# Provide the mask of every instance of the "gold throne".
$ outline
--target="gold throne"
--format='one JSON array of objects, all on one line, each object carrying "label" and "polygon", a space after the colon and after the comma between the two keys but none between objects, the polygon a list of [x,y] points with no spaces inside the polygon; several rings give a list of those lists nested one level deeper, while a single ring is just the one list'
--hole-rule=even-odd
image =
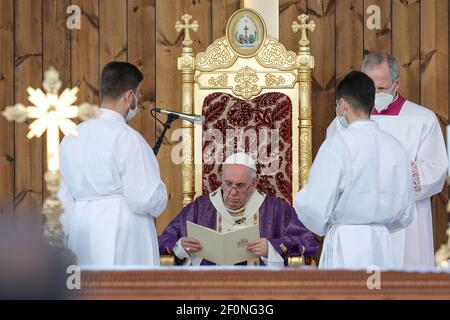
[{"label": "gold throne", "polygon": [[[182,189],[184,206],[192,202],[195,197],[214,191],[220,184],[219,180],[221,165],[209,156],[208,149],[223,161],[227,155],[227,148],[231,142],[231,150],[239,144],[245,152],[257,152],[259,160],[263,152],[266,162],[257,164],[260,180],[259,189],[291,203],[294,195],[305,185],[312,160],[311,82],[314,59],[310,51],[306,30],[315,30],[314,22],[307,23],[308,16],[302,15],[298,17],[300,23],[294,21],[292,26],[293,32],[302,31],[298,54],[288,50],[276,39],[267,35],[264,21],[258,13],[250,9],[240,9],[233,14],[228,21],[225,36],[218,39],[204,51],[194,56],[189,30],[195,31],[199,28],[197,21],[189,22],[193,18],[186,14],[182,16],[183,23],[177,22],[175,27],[178,32],[184,31],[183,51],[178,60],[178,68],[181,72],[182,98],[182,112],[203,115],[206,120],[204,126],[195,126],[183,120]],[[223,139],[218,142],[227,147],[217,153],[217,135]],[[229,139],[228,129],[237,134]],[[295,257],[290,265],[302,260]],[[263,139],[265,147],[259,148]]]}]

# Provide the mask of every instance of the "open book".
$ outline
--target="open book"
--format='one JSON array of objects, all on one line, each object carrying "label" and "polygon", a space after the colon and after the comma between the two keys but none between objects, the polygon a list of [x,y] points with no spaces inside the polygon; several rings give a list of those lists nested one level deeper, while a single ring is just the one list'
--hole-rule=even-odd
[{"label": "open book", "polygon": [[247,244],[251,241],[259,238],[259,225],[247,226],[224,233],[220,233],[212,229],[187,221],[187,229],[188,237],[193,238],[201,242],[203,249],[194,255],[210,261],[218,265],[231,265],[257,258],[252,253],[246,250]]}]

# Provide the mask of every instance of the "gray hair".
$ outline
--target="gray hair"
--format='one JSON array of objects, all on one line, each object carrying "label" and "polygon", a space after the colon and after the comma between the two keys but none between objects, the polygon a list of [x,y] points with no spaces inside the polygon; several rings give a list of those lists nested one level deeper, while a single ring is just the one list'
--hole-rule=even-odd
[{"label": "gray hair", "polygon": [[365,56],[362,65],[361,71],[364,72],[366,70],[379,65],[387,61],[389,67],[391,80],[393,82],[399,78],[399,66],[397,61],[392,55],[381,52],[373,52],[375,53],[370,53]]}]

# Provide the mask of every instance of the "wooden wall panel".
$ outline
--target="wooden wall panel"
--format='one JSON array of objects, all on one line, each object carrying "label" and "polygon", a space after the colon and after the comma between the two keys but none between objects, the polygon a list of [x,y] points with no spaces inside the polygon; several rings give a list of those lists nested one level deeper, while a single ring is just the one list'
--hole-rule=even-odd
[{"label": "wooden wall panel", "polygon": [[[65,66],[70,66],[70,50],[71,46],[70,41],[70,31],[66,25],[66,9],[70,4],[70,0],[43,0],[42,10],[43,16],[43,49],[43,73],[52,66],[59,71],[60,80],[62,81],[62,88],[71,87],[71,69]],[[42,158],[43,160],[43,168],[46,169],[46,161],[47,157],[46,148],[46,140],[42,138],[43,146]],[[49,193],[45,185],[45,181],[43,181],[42,191],[43,200],[49,195]]]},{"label": "wooden wall panel", "polygon": [[95,104],[99,104],[99,73],[100,69],[99,60],[99,5],[98,0],[74,0],[71,4],[78,5],[82,10],[81,27],[79,30],[75,29],[71,31],[71,75],[72,85],[80,88],[78,95],[78,103],[87,101]]},{"label": "wooden wall panel", "polygon": [[294,20],[298,22],[297,17],[301,14],[306,13],[307,9],[307,0],[298,0],[294,1],[286,0],[280,0],[279,5],[279,39],[285,46],[287,50],[293,51],[297,53],[299,52],[299,41],[301,36],[301,32],[294,33],[292,30],[292,24]]},{"label": "wooden wall panel", "polygon": [[[364,0],[364,53],[380,51],[391,53],[392,32],[391,13],[392,6],[391,5],[391,0]],[[367,24],[368,18],[369,20],[373,13],[367,13],[367,8],[372,5],[378,6],[380,10],[380,14],[381,22],[380,29],[368,29]]]},{"label": "wooden wall panel", "polygon": [[122,0],[99,0],[99,68],[100,74],[104,65],[111,61],[127,61],[127,2]]},{"label": "wooden wall panel", "polygon": [[[0,12],[0,41],[1,45],[0,56],[0,110],[3,110],[5,106],[14,105],[14,86],[15,82],[14,77],[14,5],[13,0],[6,0],[2,2],[2,8]],[[14,202],[14,144],[15,140],[14,131],[14,123],[7,121],[4,117],[0,116],[0,209],[0,219],[3,218],[10,220],[13,218]]]},{"label": "wooden wall panel", "polygon": [[[15,102],[29,106],[27,87],[41,87],[42,83],[42,1],[14,0],[15,11]],[[42,176],[43,172],[42,159],[42,139],[27,139],[28,125],[32,120],[25,123],[15,125],[15,220],[20,227],[35,227],[40,225],[42,220],[41,214],[42,200]]]},{"label": "wooden wall panel", "polygon": [[211,27],[212,41],[225,35],[226,26],[229,18],[236,10],[240,9],[240,0],[216,0],[211,2],[212,10],[212,16]]},{"label": "wooden wall panel", "polygon": [[144,79],[141,85],[141,93],[142,95],[140,104],[142,109],[130,124],[141,133],[150,145],[153,146],[155,141],[155,120],[150,117],[150,109],[155,108],[156,94],[156,52],[155,43],[156,13],[155,0],[128,0],[127,16],[128,26],[127,42],[128,54],[128,61],[138,67],[144,75]]},{"label": "wooden wall panel", "polygon": [[[193,20],[197,20],[200,26],[197,32],[195,32],[194,38],[195,40],[193,46],[194,54],[205,50],[214,39],[212,37],[212,29],[213,21],[217,20],[212,15],[212,1],[201,1],[183,0],[183,12],[189,13],[193,18]],[[181,49],[182,48],[178,49],[178,54],[181,55]],[[221,20],[224,18],[220,18]]]},{"label": "wooden wall panel", "polygon": [[43,49],[43,71],[45,71],[51,66],[52,66],[59,71],[60,80],[62,81],[62,88],[70,87],[71,83],[70,52],[71,47],[70,38],[71,37],[70,32],[66,25],[66,9],[71,4],[71,0],[43,0]]},{"label": "wooden wall panel", "polygon": [[400,90],[402,94],[410,100],[416,103],[420,103],[420,22],[420,1],[409,1],[393,0],[392,37],[392,53],[396,58],[400,66],[400,70],[401,86]]},{"label": "wooden wall panel", "polygon": [[[212,40],[211,17],[212,10],[211,2],[189,1],[171,2],[159,0],[156,7],[157,31],[156,56],[157,66],[157,106],[166,108],[182,112],[181,99],[181,75],[177,68],[177,58],[181,55],[182,47],[183,33],[177,33],[174,27],[176,21],[181,21],[181,14],[188,13],[194,18],[190,21],[197,20],[199,27],[197,32],[191,32],[191,38],[194,39],[193,49],[195,53],[205,50]],[[173,131],[180,128],[181,122],[175,122],[167,136],[165,143],[161,146],[158,157],[163,178],[169,191],[169,203],[167,208],[163,214],[157,219],[157,228],[160,233],[165,227],[182,208],[182,197],[181,192],[182,188],[181,169],[181,165],[175,165],[171,158],[172,148],[177,142],[175,141],[170,141],[170,136]],[[161,120],[165,121],[165,116],[160,116]],[[160,127],[158,123],[156,127]]]},{"label": "wooden wall panel", "polygon": [[336,48],[335,52],[336,56],[336,85],[351,71],[360,71],[363,58],[364,42],[364,13],[363,2],[359,0],[342,0],[340,1],[336,1]]},{"label": "wooden wall panel", "polygon": [[[421,104],[426,106],[435,112],[440,122],[442,129],[448,124],[449,100],[449,93],[448,88],[449,84],[448,73],[448,31],[449,3],[445,0],[421,1],[421,22],[420,20],[421,32],[420,64],[421,72]],[[447,237],[445,233],[448,221],[448,215],[446,211],[447,195],[447,187],[445,191],[434,197],[432,202],[433,212],[435,248],[438,248],[440,243],[443,243]]]},{"label": "wooden wall panel", "polygon": [[[181,47],[182,35],[178,34],[174,27],[176,21],[180,20],[181,15],[184,13],[182,1],[173,2],[162,0],[156,0],[156,105],[160,108],[164,108],[179,111],[181,111],[181,83],[180,73],[177,69],[177,59],[181,51]],[[182,187],[181,166],[175,166],[170,159],[172,142],[170,141],[171,132],[168,132],[157,156],[160,166],[162,178],[166,184],[169,195],[169,202],[167,207],[163,214],[157,219],[157,228],[160,233],[164,228],[173,218],[182,207],[181,203],[182,199],[181,193]],[[156,130],[158,137],[161,131],[162,126],[157,122]],[[180,123],[174,123],[173,129],[179,128]],[[162,122],[166,120],[165,116],[158,115]],[[197,33],[192,37],[197,40]],[[200,23],[200,28],[205,27]]]},{"label": "wooden wall panel", "polygon": [[324,1],[308,1],[308,13],[311,19],[315,21],[316,25],[315,31],[310,33],[311,49],[315,57],[315,63],[317,67],[313,71],[312,111],[313,123],[313,156],[315,156],[320,146],[326,135],[326,129],[335,116],[335,85],[336,81],[335,46],[335,11],[336,13],[335,1],[329,0]]}]

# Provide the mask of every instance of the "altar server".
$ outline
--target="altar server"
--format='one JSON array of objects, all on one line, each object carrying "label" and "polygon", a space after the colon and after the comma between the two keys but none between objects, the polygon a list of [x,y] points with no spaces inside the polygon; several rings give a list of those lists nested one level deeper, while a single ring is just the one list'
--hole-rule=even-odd
[{"label": "altar server", "polygon": [[111,62],[104,67],[101,77],[101,113],[99,117],[82,123],[77,127],[78,136],[66,136],[61,143],[61,168],[63,182],[59,195],[63,202],[65,212],[61,219],[67,236],[68,245],[77,256],[79,264],[92,266],[135,265],[159,265],[159,253],[154,219],[165,209],[168,199],[165,184],[161,181],[158,163],[152,150],[143,137],[126,123],[138,113],[138,94],[143,75],[135,66],[124,62]]},{"label": "altar server", "polygon": [[[432,213],[430,198],[442,191],[447,173],[448,161],[443,135],[436,115],[429,109],[409,101],[399,93],[400,86],[399,65],[393,56],[383,53],[372,53],[365,56],[363,63],[362,70],[374,81],[376,89],[375,107],[372,112],[371,119],[378,123],[379,127],[399,140],[407,152],[409,160],[409,171],[413,180],[415,196],[414,218],[412,223],[405,229],[393,234],[394,245],[396,252],[404,267],[411,267],[434,268],[434,255]],[[338,121],[333,121],[327,132],[328,137],[344,129]]]},{"label": "altar server", "polygon": [[374,104],[375,94],[374,82],[362,72],[355,71],[348,74],[339,84],[337,90],[337,105],[336,110],[339,120],[347,130],[340,132],[327,140],[322,144],[311,168],[307,185],[295,196],[295,204],[300,221],[310,230],[321,236],[325,235],[324,243],[319,264],[319,268],[365,269],[373,265],[383,269],[400,267],[401,263],[395,256],[390,233],[405,228],[412,220],[414,197],[411,177],[409,173],[410,165],[406,153],[398,140],[380,129],[375,121],[368,120]]}]

